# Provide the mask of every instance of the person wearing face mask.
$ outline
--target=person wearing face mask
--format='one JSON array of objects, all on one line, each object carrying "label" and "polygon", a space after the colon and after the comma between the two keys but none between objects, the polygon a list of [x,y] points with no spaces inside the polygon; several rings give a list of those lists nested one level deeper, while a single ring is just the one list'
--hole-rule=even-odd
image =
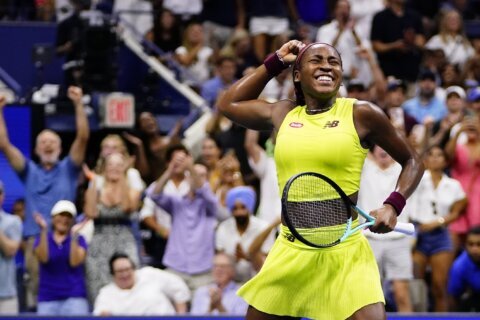
[{"label": "person wearing face mask", "polygon": [[39,159],[39,164],[25,157],[17,147],[13,145],[9,139],[3,112],[6,102],[5,97],[0,96],[0,150],[5,156],[25,186],[25,216],[23,232],[23,236],[26,241],[25,256],[27,270],[31,280],[27,286],[28,307],[33,308],[36,304],[36,298],[38,283],[38,264],[33,254],[33,243],[36,236],[41,232],[34,219],[34,212],[40,213],[49,226],[52,218],[49,214],[56,201],[65,200],[75,201],[78,175],[85,156],[85,152],[89,136],[89,127],[82,99],[82,89],[73,86],[68,88],[68,96],[72,102],[75,110],[76,132],[75,139],[71,145],[68,155],[62,159],[60,159],[62,141],[59,135],[53,131],[48,129],[41,130],[36,139],[35,152]]},{"label": "person wearing face mask", "polygon": [[[216,250],[234,256],[236,259],[235,267],[236,271],[236,276],[235,280],[239,282],[245,282],[251,278],[255,273],[255,269],[248,254],[250,246],[254,240],[262,231],[268,227],[268,222],[254,216],[253,215],[256,199],[256,193],[251,187],[245,186],[241,186],[230,189],[226,196],[226,204],[232,215],[232,216],[221,223],[218,227],[216,233]],[[266,256],[274,242],[273,232],[263,244],[261,250],[262,254]]]},{"label": "person wearing face mask", "polygon": [[42,215],[36,214],[34,218],[41,230],[40,236],[35,239],[34,252],[40,263],[39,282],[38,308],[37,313],[42,316],[54,316],[87,315],[89,307],[86,296],[84,263],[86,258],[87,244],[85,239],[78,233],[85,223],[73,226],[77,211],[75,205],[67,200],[59,200],[51,210],[52,222],[52,231],[48,231],[48,225]]}]

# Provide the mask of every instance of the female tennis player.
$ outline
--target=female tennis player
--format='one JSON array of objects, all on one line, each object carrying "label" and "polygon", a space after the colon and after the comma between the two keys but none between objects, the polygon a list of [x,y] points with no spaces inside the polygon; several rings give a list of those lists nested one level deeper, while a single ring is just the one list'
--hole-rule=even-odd
[{"label": "female tennis player", "polygon": [[[368,102],[336,97],[342,82],[342,60],[335,48],[323,43],[304,44],[295,39],[286,43],[275,53],[271,55],[252,73],[237,81],[225,94],[218,105],[221,112],[235,122],[252,129],[277,131],[275,156],[280,193],[289,178],[298,173],[309,171],[318,172],[334,180],[356,204],[361,170],[369,146],[377,144],[389,153],[403,167],[394,192],[370,214],[377,219],[371,230],[380,233],[390,232],[396,225],[397,216],[403,208],[406,198],[413,192],[423,173],[423,167],[417,156],[404,137],[394,129],[381,109]],[[378,320],[386,318],[383,295],[378,268],[368,242],[361,232],[355,233],[336,246],[321,249],[309,247],[291,236],[284,224],[282,231],[259,273],[240,289],[239,293],[250,305],[246,316],[248,320],[309,318],[326,320],[361,319]],[[286,100],[270,103],[256,99],[268,81],[292,64],[297,101]]]}]

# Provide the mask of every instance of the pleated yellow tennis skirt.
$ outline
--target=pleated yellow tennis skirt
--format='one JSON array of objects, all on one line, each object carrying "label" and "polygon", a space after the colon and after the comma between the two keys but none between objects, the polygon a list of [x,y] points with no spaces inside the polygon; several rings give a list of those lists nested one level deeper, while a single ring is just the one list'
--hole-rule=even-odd
[{"label": "pleated yellow tennis skirt", "polygon": [[238,293],[249,304],[258,310],[270,314],[324,320],[343,320],[349,317],[356,311],[368,305],[380,302],[385,303],[377,263],[367,240],[360,231],[350,236],[343,242],[333,247],[320,249],[310,247],[295,239],[292,243],[287,238],[290,233],[287,227],[283,226],[281,232],[270,252],[261,270],[258,274],[239,289]]}]

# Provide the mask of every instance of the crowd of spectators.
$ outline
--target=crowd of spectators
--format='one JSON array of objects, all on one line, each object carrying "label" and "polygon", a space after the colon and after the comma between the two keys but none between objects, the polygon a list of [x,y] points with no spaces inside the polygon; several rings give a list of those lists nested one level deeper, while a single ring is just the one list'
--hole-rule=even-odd
[{"label": "crowd of spectators", "polygon": [[[198,154],[183,145],[179,122],[167,137],[161,133],[155,114],[148,111],[139,111],[134,132],[105,132],[105,137],[96,147],[99,155],[85,154],[93,142],[82,102],[81,76],[75,67],[67,94],[75,109],[76,135],[68,153],[61,150],[61,135],[45,129],[36,137],[35,148],[39,163],[26,158],[10,141],[4,117],[5,98],[0,98],[0,150],[25,185],[24,199],[18,199],[11,215],[1,209],[8,186],[0,183],[0,284],[0,315],[33,312],[43,315],[112,315],[219,314],[242,315],[248,306],[234,294],[237,287],[258,272],[275,239],[281,208],[274,160],[275,132],[258,132],[239,127],[216,111],[216,101],[235,80],[247,74],[288,38],[334,44],[342,56],[345,81],[341,95],[371,101],[383,109],[400,133],[405,135],[425,161],[427,171],[400,219],[416,223],[417,234],[413,239],[393,233],[380,235],[366,231],[381,270],[389,311],[480,311],[480,34],[479,30],[480,1],[440,0],[436,1],[378,0],[268,0],[60,1],[24,1],[0,1],[0,17],[5,20],[44,20],[65,24],[78,10],[95,9],[110,13],[119,10],[146,8],[149,18],[138,20],[140,33],[168,55],[157,56],[160,62],[173,58],[181,68],[180,80],[195,89],[209,104],[213,112]],[[399,166],[380,148],[372,148],[366,160],[358,204],[366,210],[376,208],[392,189],[400,171]],[[260,97],[268,101],[292,98],[295,94],[289,69],[270,81]],[[67,27],[57,44],[57,53],[77,58],[72,34],[79,30]]]}]

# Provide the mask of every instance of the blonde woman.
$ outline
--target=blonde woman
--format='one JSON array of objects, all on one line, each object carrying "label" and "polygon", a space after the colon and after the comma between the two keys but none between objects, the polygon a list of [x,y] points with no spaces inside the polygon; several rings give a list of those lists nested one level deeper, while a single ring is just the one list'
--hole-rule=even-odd
[{"label": "blonde woman", "polygon": [[108,264],[109,257],[118,251],[125,252],[138,266],[139,258],[137,245],[132,230],[130,214],[138,209],[139,199],[136,192],[129,184],[127,178],[128,160],[124,154],[114,153],[105,157],[104,182],[101,187],[97,187],[95,178],[90,185],[85,196],[85,213],[88,218],[93,219],[95,227],[87,258],[87,284],[91,302],[96,297],[100,288],[109,283],[110,279]]},{"label": "blonde woman", "polygon": [[474,50],[464,32],[463,20],[460,14],[455,10],[449,10],[444,12],[440,22],[440,28],[439,33],[435,35],[427,42],[425,47],[432,50],[439,49],[443,50],[448,61],[453,64],[456,64],[462,67],[468,59],[474,55]]},{"label": "blonde woman", "polygon": [[205,33],[203,27],[200,23],[192,23],[184,30],[183,44],[175,50],[175,57],[180,64],[185,67],[184,81],[189,85],[193,87],[199,88],[201,84],[210,78],[210,70],[211,68],[210,63],[213,58],[213,49],[205,45]]}]

